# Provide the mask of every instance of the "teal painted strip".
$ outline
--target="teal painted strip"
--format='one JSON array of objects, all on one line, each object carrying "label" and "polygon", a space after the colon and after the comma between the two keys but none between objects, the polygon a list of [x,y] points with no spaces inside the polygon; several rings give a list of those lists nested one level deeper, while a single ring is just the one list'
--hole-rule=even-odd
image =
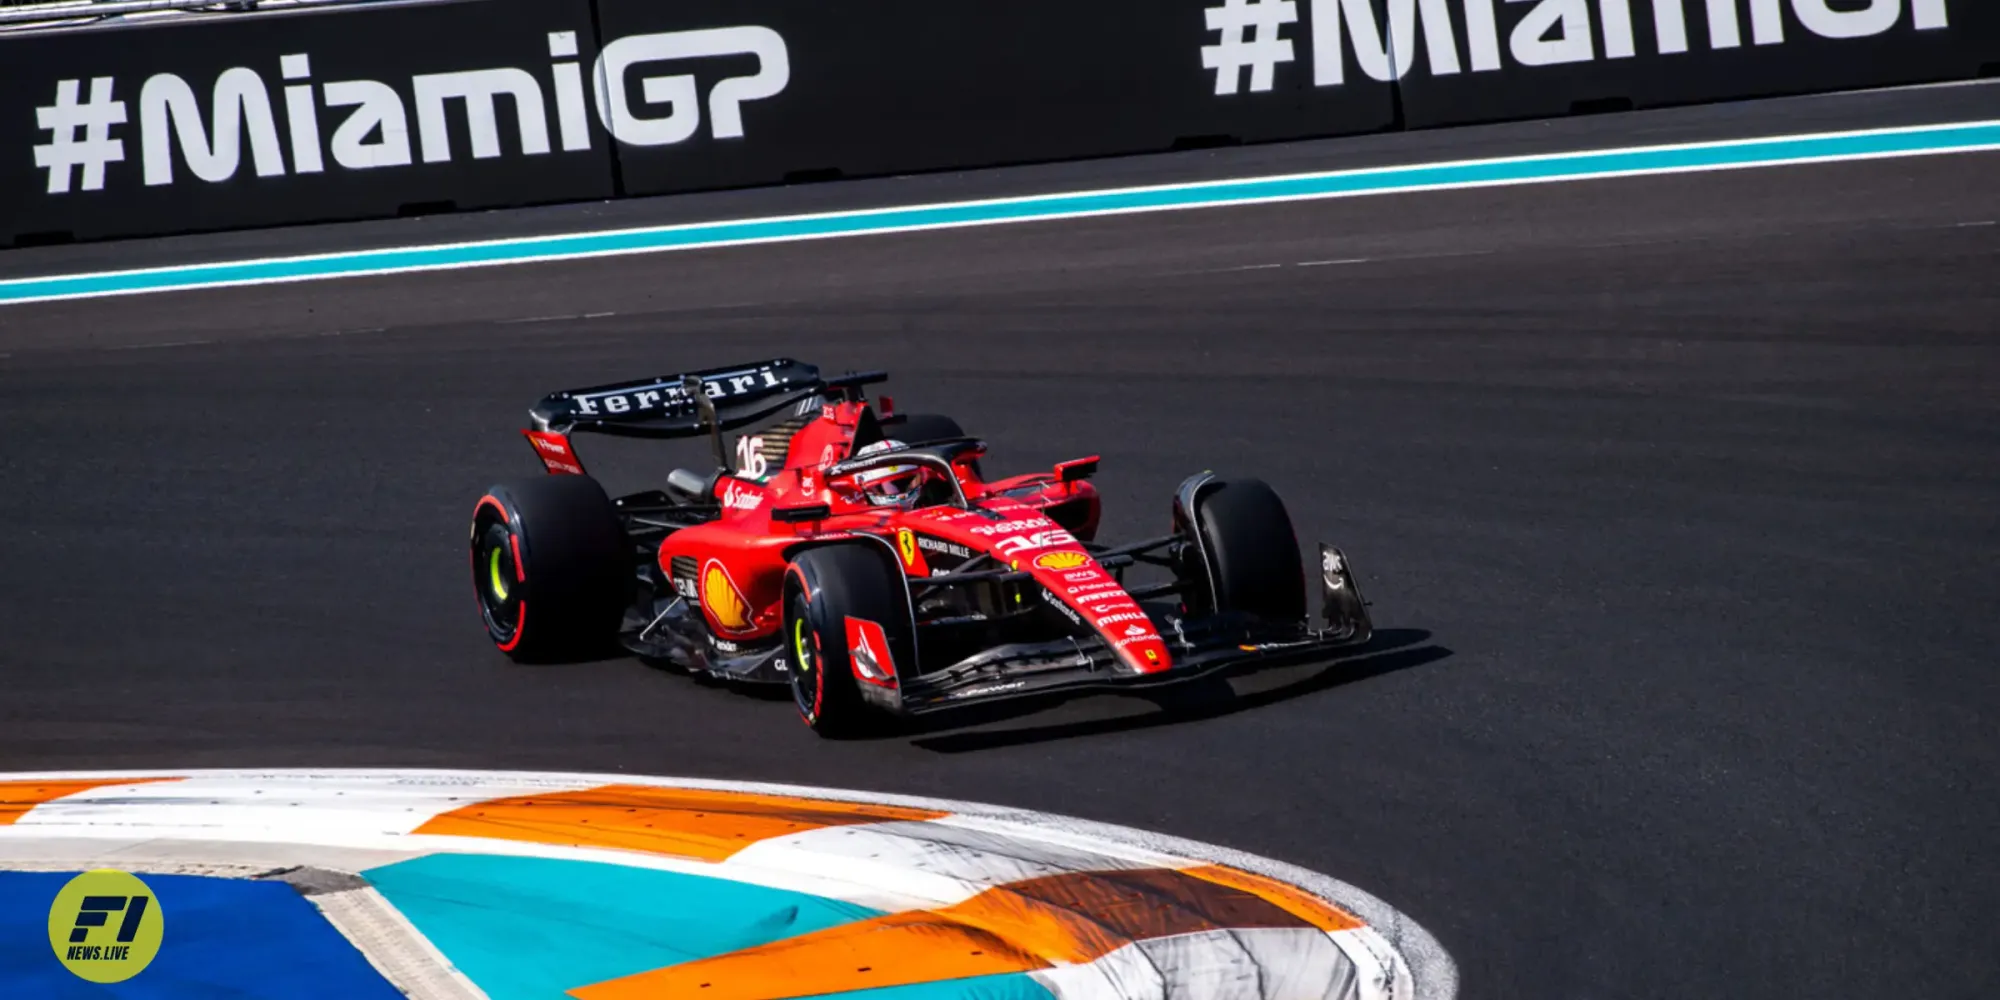
[{"label": "teal painted strip", "polygon": [[511,856],[436,854],[376,868],[362,873],[398,910],[492,1000],[568,1000],[565,991],[580,986],[742,949],[879,915],[879,911],[822,897],[701,876],[590,862]]},{"label": "teal painted strip", "polygon": [[1013,973],[822,995],[815,1000],[1055,1000],[1053,993],[1026,973]]},{"label": "teal painted strip", "polygon": [[150,291],[567,258],[592,255],[672,250],[724,244],[859,235],[903,229],[1010,223],[1082,214],[1148,211],[1406,191],[1425,188],[1573,180],[1619,174],[1773,166],[1814,161],[2000,149],[2000,121],[1877,131],[1737,141],[1687,146],[1553,154],[1523,158],[1409,166],[1108,191],[1066,193],[1001,201],[963,203],[516,239],[484,243],[382,249],[306,257],[194,265],[157,269],[0,281],[0,302]]}]

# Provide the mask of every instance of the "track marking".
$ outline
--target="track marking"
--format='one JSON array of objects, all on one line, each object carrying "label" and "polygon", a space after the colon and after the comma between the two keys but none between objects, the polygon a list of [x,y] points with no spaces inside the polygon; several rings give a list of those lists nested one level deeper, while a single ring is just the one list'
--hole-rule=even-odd
[{"label": "track marking", "polygon": [[[140,863],[181,863],[283,847],[292,858],[355,861],[354,850],[430,855],[478,854],[536,861],[586,861],[773,888],[884,911],[833,924],[767,928],[697,962],[675,962],[567,991],[578,997],[654,996],[664,981],[673,995],[790,996],[798,982],[878,987],[899,976],[915,987],[979,972],[1034,976],[1058,1000],[1206,994],[1202,984],[1229,982],[1253,987],[1248,997],[1337,996],[1346,1000],[1448,1000],[1456,994],[1456,967],[1433,938],[1395,909],[1349,884],[1274,861],[1173,837],[1046,814],[953,801],[756,783],[567,773],[335,769],[0,774],[0,843],[0,858],[56,849],[65,860],[96,844],[103,855]],[[448,947],[420,956],[428,966],[450,968]],[[933,899],[906,896],[918,880],[943,891]],[[407,859],[364,871],[364,878],[414,862]],[[786,959],[819,956],[799,969]],[[660,854],[662,836],[681,843]]]},{"label": "track marking", "polygon": [[179,775],[148,773],[130,776],[91,773],[87,774],[50,774],[39,776],[21,775],[9,780],[0,780],[0,826],[12,825],[39,807],[73,796],[108,787],[118,788],[146,783],[180,780]]},{"label": "track marking", "polygon": [[379,333],[386,332],[387,327],[370,327],[368,328],[354,328],[320,332],[310,332],[287,335],[283,335],[290,339],[308,339]]},{"label": "track marking", "polygon": [[654,788],[643,786],[608,785],[575,791],[538,791],[519,796],[484,800],[435,816],[412,830],[420,834],[479,836],[532,842],[636,850],[706,861],[723,861],[758,841],[806,830],[900,820],[940,819],[946,812],[785,797]]},{"label": "track marking", "polygon": [[593,312],[591,313],[539,316],[494,321],[498,325],[516,325],[563,321],[572,321],[585,320],[615,316],[616,312]]},{"label": "track marking", "polygon": [[1371,258],[1351,258],[1345,259],[1321,260],[1300,262],[1295,266],[1302,267],[1315,267],[1369,263]]},{"label": "track marking", "polygon": [[197,339],[184,341],[115,346],[104,348],[106,350],[117,351],[152,350],[212,344],[214,341],[206,339]]},{"label": "track marking", "polygon": [[1397,193],[1409,193],[1855,161],[2000,150],[2000,121],[1978,122],[1571,152],[1215,181],[568,234],[63,275],[0,281],[0,303],[44,301],[215,287],[230,287],[725,247],[1232,206],[1262,205]]}]

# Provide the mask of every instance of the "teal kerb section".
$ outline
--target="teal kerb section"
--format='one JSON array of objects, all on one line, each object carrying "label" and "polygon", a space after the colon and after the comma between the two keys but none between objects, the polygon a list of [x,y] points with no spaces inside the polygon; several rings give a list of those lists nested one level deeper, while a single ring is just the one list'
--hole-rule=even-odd
[{"label": "teal kerb section", "polygon": [[0,281],[0,301],[154,291],[235,283],[294,280],[758,242],[874,233],[904,229],[996,224],[1080,214],[1149,211],[1473,185],[1560,181],[1630,173],[1712,170],[1856,158],[2000,149],[2000,121],[1914,128],[1609,151],[1565,153],[1509,159],[1421,165],[913,207],[529,238],[95,274]]},{"label": "teal kerb section", "polygon": [[568,1000],[567,989],[745,948],[879,915],[879,911],[812,895],[687,874],[581,861],[469,854],[435,854],[370,870],[362,874],[428,939],[493,1000]]},{"label": "teal kerb section", "polygon": [[1055,1000],[1054,995],[1029,975],[1022,973],[986,976],[822,995],[814,1000]]}]

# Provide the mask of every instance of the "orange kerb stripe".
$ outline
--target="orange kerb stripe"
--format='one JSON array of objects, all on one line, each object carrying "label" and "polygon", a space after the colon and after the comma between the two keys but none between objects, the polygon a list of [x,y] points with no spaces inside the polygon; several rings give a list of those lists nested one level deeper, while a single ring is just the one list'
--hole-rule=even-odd
[{"label": "orange kerb stripe", "polygon": [[171,777],[130,778],[126,776],[93,779],[0,781],[0,826],[11,825],[36,806],[53,800],[99,787],[181,780]]},{"label": "orange kerb stripe", "polygon": [[656,1000],[667,997],[697,997],[701,1000],[773,1000],[1047,968],[1045,963],[980,930],[952,923],[941,914],[920,911],[882,917],[699,961],[672,966],[572,989],[568,994],[578,1000]]},{"label": "orange kerb stripe", "polygon": [[1364,927],[1364,922],[1335,905],[1284,882],[1231,867],[1215,865],[1183,869],[1184,874],[1244,891],[1264,899],[1313,926],[1328,932]]},{"label": "orange kerb stripe", "polygon": [[761,840],[824,827],[901,820],[927,820],[949,815],[943,812],[792,797],[641,786],[610,785],[587,790],[505,798],[466,806],[437,816],[416,829],[415,833],[507,839],[557,845],[621,849],[719,862]]},{"label": "orange kerb stripe", "polygon": [[[939,981],[1092,961],[1133,941],[1224,928],[1305,928],[1327,918],[1322,913],[1310,918],[1265,895],[1280,884],[1231,869],[1203,869],[1200,876],[1166,868],[1061,874],[996,887],[951,907],[887,915],[723,955],[572,989],[577,1000],[642,1000],[659,997],[699,996],[703,1000],[770,1000]],[[1242,886],[1223,881],[1241,875]]]}]

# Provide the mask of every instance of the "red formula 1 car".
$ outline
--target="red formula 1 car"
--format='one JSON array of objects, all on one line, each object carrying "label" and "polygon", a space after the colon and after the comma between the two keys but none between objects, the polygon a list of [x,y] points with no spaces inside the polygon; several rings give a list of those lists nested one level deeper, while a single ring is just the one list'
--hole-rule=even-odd
[{"label": "red formula 1 car", "polygon": [[[985,701],[1076,690],[1140,688],[1360,644],[1372,634],[1367,608],[1339,549],[1318,549],[1323,628],[1308,618],[1306,577],[1291,522],[1279,498],[1260,480],[1193,475],[1173,495],[1171,533],[1130,544],[1101,545],[1095,457],[1059,463],[1047,472],[990,480],[980,470],[986,446],[941,415],[894,416],[888,398],[871,405],[863,388],[887,379],[882,372],[823,377],[814,366],[783,360],[557,393],[534,405],[527,437],[551,475],[494,486],[477,504],[470,533],[474,582],[485,627],[499,649],[520,660],[574,659],[618,644],[638,656],[726,679],[789,685],[803,720],[824,735],[861,735],[892,718]],[[578,431],[647,438],[709,438],[718,467],[706,473],[675,469],[661,489],[613,499],[583,470],[570,437]],[[1142,567],[1161,579],[1146,584],[1126,578]]]}]

